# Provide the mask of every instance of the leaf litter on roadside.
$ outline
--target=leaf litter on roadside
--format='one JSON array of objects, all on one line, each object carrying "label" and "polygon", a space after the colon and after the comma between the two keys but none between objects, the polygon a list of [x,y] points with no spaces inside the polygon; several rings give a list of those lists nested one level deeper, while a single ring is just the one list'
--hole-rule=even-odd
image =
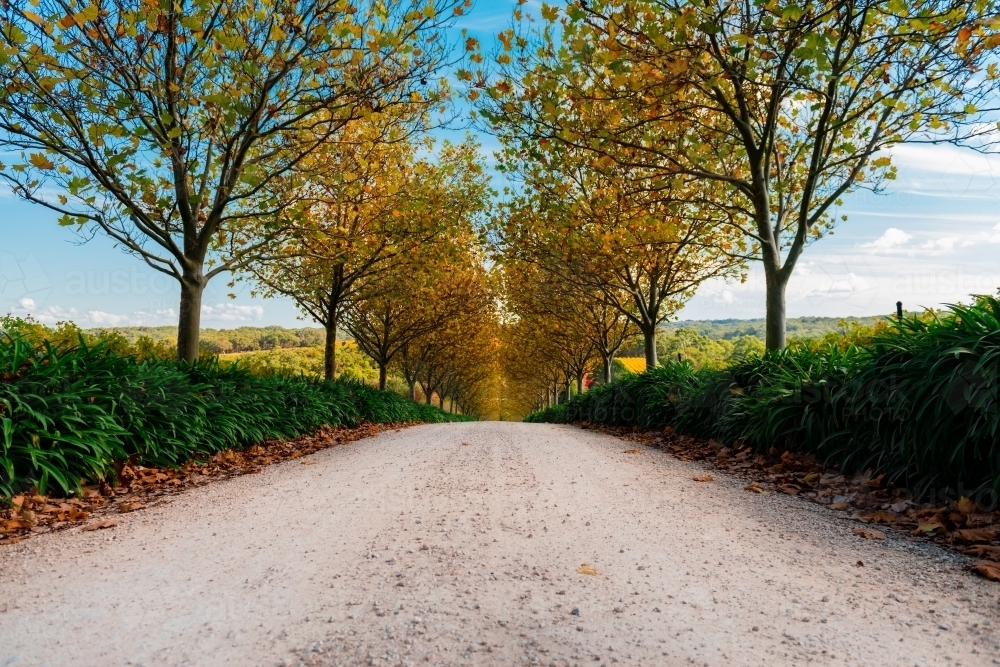
[{"label": "leaf litter on roadside", "polygon": [[[400,428],[401,424],[374,424],[363,422],[353,429],[324,427],[309,435],[286,441],[270,441],[241,450],[223,450],[201,461],[191,460],[177,468],[148,468],[126,461],[118,462],[115,479],[97,485],[83,487],[77,497],[61,498],[39,495],[33,491],[20,494],[10,499],[7,506],[0,505],[0,545],[18,543],[30,535],[80,526],[85,530],[95,530],[114,526],[118,520],[108,519],[87,523],[88,519],[111,513],[128,513],[144,509],[159,498],[176,494],[187,488],[203,485],[209,481],[259,472],[262,467],[277,462],[299,458],[334,445],[355,441],[387,430]],[[317,462],[308,460],[300,463],[311,466]]]},{"label": "leaf litter on roadside", "polygon": [[[761,495],[771,488],[790,495],[800,496],[834,510],[851,512],[845,519],[888,527],[910,540],[928,539],[969,556],[982,560],[970,566],[971,570],[992,581],[1000,581],[1000,509],[989,511],[979,507],[974,500],[963,496],[951,502],[916,503],[909,491],[894,484],[883,475],[867,471],[847,475],[827,467],[814,456],[773,448],[765,455],[739,443],[729,446],[715,440],[706,440],[678,434],[669,427],[660,432],[584,424],[583,426],[651,447],[661,448],[682,461],[704,461],[723,471],[742,476],[748,481],[744,489]],[[855,533],[867,539],[883,539],[886,535],[881,531],[861,527]]]}]

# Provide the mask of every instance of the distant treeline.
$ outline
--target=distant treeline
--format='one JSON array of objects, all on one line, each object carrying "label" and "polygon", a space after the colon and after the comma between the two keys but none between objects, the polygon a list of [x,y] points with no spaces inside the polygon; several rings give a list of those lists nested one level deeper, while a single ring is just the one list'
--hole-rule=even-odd
[{"label": "distant treeline", "polygon": [[[200,345],[203,352],[214,354],[268,350],[280,348],[293,348],[322,346],[324,342],[324,329],[316,327],[308,327],[293,329],[276,326],[264,327],[241,327],[233,329],[202,329]],[[119,333],[131,344],[144,337],[172,346],[176,346],[177,330],[176,326],[161,326],[159,327],[116,327],[99,329],[103,331]]]},{"label": "distant treeline", "polygon": [[[765,319],[754,319],[692,320],[666,323],[661,328],[671,331],[682,329],[693,330],[710,338],[724,340],[734,340],[744,336],[753,336],[762,340],[765,338]],[[810,317],[788,318],[786,325],[787,334],[790,339],[814,339],[821,338],[827,334],[843,332],[853,325],[868,327],[886,319],[883,315],[869,317]]]}]

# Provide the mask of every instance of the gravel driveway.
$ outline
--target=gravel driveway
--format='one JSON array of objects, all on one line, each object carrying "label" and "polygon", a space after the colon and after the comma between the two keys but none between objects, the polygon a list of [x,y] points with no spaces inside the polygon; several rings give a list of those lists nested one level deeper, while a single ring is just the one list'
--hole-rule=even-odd
[{"label": "gravel driveway", "polygon": [[793,497],[748,493],[739,480],[718,473],[710,484],[692,480],[703,468],[644,448],[575,427],[510,423],[420,425],[266,468],[263,472],[206,485],[151,508],[122,516],[119,526],[102,531],[46,534],[0,550],[0,665],[543,665],[955,665],[1000,664],[1000,588],[963,571],[963,560],[936,547],[890,535],[886,541],[863,541],[837,513]]}]

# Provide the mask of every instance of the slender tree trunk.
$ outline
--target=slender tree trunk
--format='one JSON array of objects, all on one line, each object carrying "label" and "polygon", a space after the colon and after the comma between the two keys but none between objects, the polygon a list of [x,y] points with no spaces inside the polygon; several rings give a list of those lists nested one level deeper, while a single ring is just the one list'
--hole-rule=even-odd
[{"label": "slender tree trunk", "polygon": [[409,396],[412,401],[416,402],[416,380],[408,380],[409,392]]},{"label": "slender tree trunk", "polygon": [[387,383],[387,363],[380,360],[379,365],[379,389],[383,391],[386,389]]},{"label": "slender tree trunk", "polygon": [[765,325],[766,345],[766,350],[776,350],[784,348],[786,344],[786,310],[785,295],[787,284],[787,278],[783,277],[778,271],[765,271],[766,283],[766,321]]},{"label": "slender tree trunk", "polygon": [[336,371],[336,357],[337,325],[336,318],[332,315],[327,322],[324,355],[324,378],[328,381],[335,379]]},{"label": "slender tree trunk", "polygon": [[613,355],[602,356],[603,368],[603,379],[605,384],[610,384],[612,380],[612,373]]},{"label": "slender tree trunk", "polygon": [[205,282],[200,272],[195,275],[185,276],[181,283],[181,291],[179,309],[177,351],[179,359],[191,363],[197,362],[199,355],[200,331],[200,323],[202,303]]},{"label": "slender tree trunk", "polygon": [[644,350],[647,370],[655,368],[658,364],[656,344],[656,324],[643,326],[642,331],[644,339]]},{"label": "slender tree trunk", "polygon": [[566,382],[567,387],[566,392],[566,402],[570,401],[572,397],[572,383],[571,378],[567,375]]},{"label": "slender tree trunk", "polygon": [[577,393],[582,395],[583,391],[583,387],[584,371],[579,371],[576,378],[577,388]]}]

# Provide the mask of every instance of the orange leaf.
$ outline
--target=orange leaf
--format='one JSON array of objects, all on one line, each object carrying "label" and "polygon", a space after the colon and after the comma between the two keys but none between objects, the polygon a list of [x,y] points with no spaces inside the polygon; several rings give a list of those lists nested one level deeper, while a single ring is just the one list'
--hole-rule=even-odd
[{"label": "orange leaf", "polygon": [[579,568],[577,568],[577,572],[584,575],[593,576],[597,575],[598,571],[593,567],[585,563],[581,564]]},{"label": "orange leaf", "polygon": [[975,514],[979,509],[976,503],[970,499],[964,496],[959,499],[956,506],[959,512],[966,514]]},{"label": "orange leaf", "polygon": [[713,482],[714,478],[709,474],[705,474],[703,475],[695,476],[692,481],[701,482]]}]

